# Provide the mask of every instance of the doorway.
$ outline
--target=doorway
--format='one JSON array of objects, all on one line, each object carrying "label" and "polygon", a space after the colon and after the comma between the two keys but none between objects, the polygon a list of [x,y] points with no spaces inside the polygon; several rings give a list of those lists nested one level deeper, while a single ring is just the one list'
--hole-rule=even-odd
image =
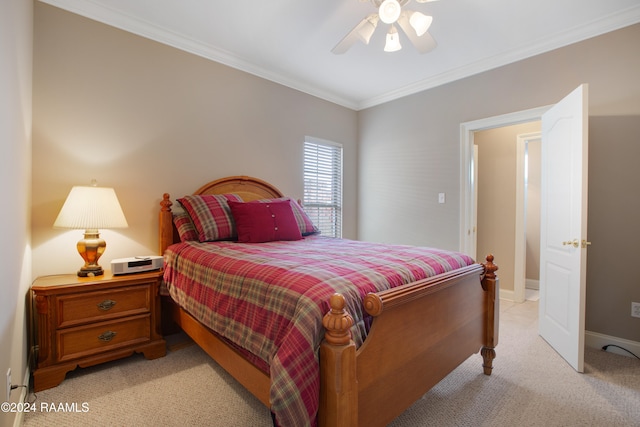
[{"label": "doorway", "polygon": [[[518,163],[523,170],[516,171],[516,137],[521,134],[521,146],[537,132],[541,129],[539,123],[527,127],[523,125],[541,121],[542,114],[551,107],[547,106],[461,124],[461,198],[460,202],[461,208],[460,250],[480,260],[486,255],[484,251],[489,250],[493,252],[500,267],[501,291],[501,298],[522,302],[526,299],[525,281],[526,249],[524,210],[524,188],[516,185],[516,172],[521,173],[521,181],[524,186],[524,156]],[[509,164],[508,179],[504,179],[496,185],[483,188],[480,180],[476,181],[475,174],[484,168],[498,170],[490,164],[484,164],[481,154],[476,165],[474,161],[474,147],[481,132],[491,130],[499,131],[500,129],[517,126],[517,130],[510,134],[510,145],[506,151],[511,151],[513,162]],[[482,196],[482,204],[486,201],[491,211],[487,214],[492,218],[489,223],[478,224],[475,189]],[[484,233],[494,239],[485,245],[478,246],[478,235]],[[516,214],[516,187],[521,195],[520,214]],[[496,188],[506,191],[511,202],[505,202],[505,196],[496,192]],[[508,233],[498,232],[494,229],[499,226],[507,226]],[[493,155],[485,159],[485,162],[500,161]],[[516,249],[516,225],[519,230]],[[522,149],[523,157],[526,150]]]},{"label": "doorway", "polygon": [[[527,254],[537,249],[538,253],[530,257],[531,270],[539,267],[539,226],[535,229],[534,225],[539,223],[539,197],[532,197],[539,194],[539,178],[538,185],[532,185],[532,191],[527,191],[528,163],[529,153],[534,164],[538,158],[537,169],[540,170],[538,150],[534,150],[539,146],[541,122],[535,121],[474,132],[474,142],[478,152],[478,161],[476,173],[478,177],[476,184],[480,197],[477,203],[477,250],[480,257],[492,251],[500,267],[501,288],[502,298],[520,303],[525,301],[525,289],[527,274]],[[528,206],[534,213],[531,221],[526,221]],[[527,197],[530,192],[534,203],[528,203]],[[534,184],[539,173],[531,173]],[[537,279],[539,275],[536,271],[532,278]],[[531,226],[531,233],[527,233],[528,226]],[[531,144],[531,153],[527,150]]]},{"label": "doorway", "polygon": [[474,131],[486,128],[494,128],[506,123],[522,123],[534,120],[541,120],[543,145],[542,156],[541,192],[540,275],[539,333],[576,371],[583,372],[584,362],[586,271],[587,225],[587,189],[588,167],[587,159],[588,141],[588,84],[582,84],[554,105],[498,117],[461,124],[461,153],[460,248],[464,251],[475,250],[476,230],[475,226],[476,220],[474,193],[475,188],[473,156]]}]

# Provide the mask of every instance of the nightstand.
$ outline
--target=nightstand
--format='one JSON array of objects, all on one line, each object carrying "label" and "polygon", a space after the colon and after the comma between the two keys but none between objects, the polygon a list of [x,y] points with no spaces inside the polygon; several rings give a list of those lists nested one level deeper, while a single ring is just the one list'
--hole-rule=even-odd
[{"label": "nightstand", "polygon": [[76,275],[56,275],[37,278],[31,288],[36,330],[35,337],[37,345],[36,368],[33,374],[35,392],[56,386],[64,380],[66,373],[78,367],[86,367],[128,356],[136,352],[143,353],[147,359],[154,359],[166,355],[166,344],[161,334],[159,286],[163,274],[159,271],[117,276],[106,270],[104,276],[80,278]]}]

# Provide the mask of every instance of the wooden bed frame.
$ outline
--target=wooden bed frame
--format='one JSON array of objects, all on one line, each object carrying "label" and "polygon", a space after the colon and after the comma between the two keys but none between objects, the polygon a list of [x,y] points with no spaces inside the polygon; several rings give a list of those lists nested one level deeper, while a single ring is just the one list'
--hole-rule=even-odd
[{"label": "wooden bed frame", "polygon": [[[331,311],[322,319],[326,332],[320,351],[320,405],[318,420],[320,426],[385,426],[469,357],[480,350],[485,374],[490,376],[498,338],[499,288],[493,256],[489,255],[485,264],[477,264],[385,291],[369,294],[364,301],[365,310],[375,318],[364,344],[357,349],[349,334],[352,318],[344,309],[344,298],[336,293],[330,300]],[[165,304],[169,316],[205,351],[263,403],[269,407],[270,376],[249,362],[212,332],[175,304]],[[237,193],[246,201],[264,198],[281,197],[282,193],[270,184],[253,177],[235,176],[212,181],[192,194],[212,194]],[[160,254],[178,239],[172,218],[170,195],[165,193],[160,204]]]}]

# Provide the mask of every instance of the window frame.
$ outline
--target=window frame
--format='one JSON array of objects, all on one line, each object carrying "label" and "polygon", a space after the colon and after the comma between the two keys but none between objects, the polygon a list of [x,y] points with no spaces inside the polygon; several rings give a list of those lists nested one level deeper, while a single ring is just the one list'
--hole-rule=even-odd
[{"label": "window frame", "polygon": [[[303,203],[306,212],[314,223],[321,231],[321,235],[342,238],[343,206],[343,145],[335,142],[306,136],[303,146],[303,184],[304,188]],[[318,158],[321,153],[328,161],[319,163]],[[326,185],[321,185],[320,181],[324,181]],[[321,170],[330,171],[322,174]],[[316,163],[312,162],[315,155]],[[320,187],[326,187],[323,192]],[[331,200],[328,202],[320,199]],[[329,183],[329,189],[327,189],[327,183]],[[325,211],[324,216],[321,211]]]}]

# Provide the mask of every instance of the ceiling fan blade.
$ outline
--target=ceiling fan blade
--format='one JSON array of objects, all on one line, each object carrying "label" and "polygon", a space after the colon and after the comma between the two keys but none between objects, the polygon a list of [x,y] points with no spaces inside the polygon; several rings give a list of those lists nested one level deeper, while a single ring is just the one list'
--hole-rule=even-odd
[{"label": "ceiling fan blade", "polygon": [[365,18],[348,33],[331,51],[333,54],[344,54],[356,41],[361,41],[366,44],[368,44],[379,20],[378,14],[371,14]]},{"label": "ceiling fan blade", "polygon": [[436,42],[427,30],[422,36],[418,36],[415,29],[410,25],[409,18],[413,11],[403,11],[403,12],[397,22],[417,50],[421,53],[425,53],[434,49],[437,46]]}]

